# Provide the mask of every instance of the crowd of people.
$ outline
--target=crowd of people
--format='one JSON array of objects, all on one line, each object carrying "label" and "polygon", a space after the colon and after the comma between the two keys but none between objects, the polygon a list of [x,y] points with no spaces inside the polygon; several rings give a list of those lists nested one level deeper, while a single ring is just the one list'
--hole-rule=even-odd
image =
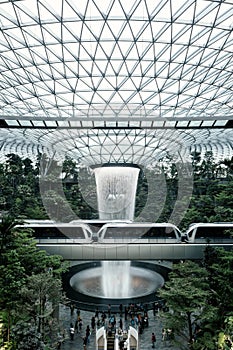
[{"label": "crowd of people", "polygon": [[[85,325],[82,316],[85,313],[78,308],[74,304],[70,304],[70,314],[72,322],[70,322],[68,332],[59,338],[57,349],[63,349],[62,344],[67,338],[68,335],[72,343],[75,340],[82,341],[83,349],[86,350],[91,341],[91,334],[95,335],[96,330],[104,326],[106,330],[106,334],[109,336],[113,335],[117,335],[119,342],[119,350],[126,350],[128,345],[127,341],[129,325],[133,327],[138,331],[139,337],[144,332],[146,328],[149,329],[149,319],[148,304],[137,304],[131,303],[127,305],[119,305],[117,310],[115,305],[114,308],[109,304],[104,311],[101,311],[97,308],[90,317],[89,321],[85,320]],[[160,302],[154,302],[152,306],[152,313],[154,317],[158,316],[160,312],[165,310],[165,305]],[[170,338],[172,330],[161,329],[161,340],[164,341]],[[154,349],[158,335],[152,327],[151,340],[151,345]]]}]

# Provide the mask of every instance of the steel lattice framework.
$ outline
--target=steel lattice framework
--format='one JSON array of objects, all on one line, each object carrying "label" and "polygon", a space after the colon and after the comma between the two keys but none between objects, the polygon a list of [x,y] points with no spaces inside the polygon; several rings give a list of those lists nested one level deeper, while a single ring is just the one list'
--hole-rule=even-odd
[{"label": "steel lattice framework", "polygon": [[189,155],[191,151],[212,151],[217,158],[232,157],[233,81],[233,32],[233,0],[127,0],[58,0],[50,2],[43,0],[0,0],[0,142],[2,155],[14,152],[23,155],[36,156],[38,152],[47,152],[52,156],[64,157],[68,155],[87,165],[106,162],[128,162],[148,165],[172,154]]}]

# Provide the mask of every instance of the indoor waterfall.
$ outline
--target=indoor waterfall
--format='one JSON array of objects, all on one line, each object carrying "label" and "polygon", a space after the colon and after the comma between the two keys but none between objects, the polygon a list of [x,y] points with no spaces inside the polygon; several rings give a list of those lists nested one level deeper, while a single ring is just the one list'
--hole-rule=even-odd
[{"label": "indoor waterfall", "polygon": [[96,184],[97,191],[98,209],[100,219],[112,220],[134,220],[135,201],[138,177],[140,169],[138,167],[128,166],[102,166],[94,169]]},{"label": "indoor waterfall", "polygon": [[103,273],[102,284],[103,291],[106,298],[125,298],[129,297],[130,293],[130,265],[131,265],[130,261],[103,261],[102,264]]},{"label": "indoor waterfall", "polygon": [[[94,170],[95,174],[97,193],[99,217],[100,219],[113,220],[133,220],[134,218],[135,202],[138,177],[140,169],[138,167],[130,166],[119,166],[107,166],[99,167]],[[123,298],[129,296],[130,290],[130,261],[102,261],[102,267],[103,271],[102,276],[102,287],[104,291],[104,295],[108,298]]]}]

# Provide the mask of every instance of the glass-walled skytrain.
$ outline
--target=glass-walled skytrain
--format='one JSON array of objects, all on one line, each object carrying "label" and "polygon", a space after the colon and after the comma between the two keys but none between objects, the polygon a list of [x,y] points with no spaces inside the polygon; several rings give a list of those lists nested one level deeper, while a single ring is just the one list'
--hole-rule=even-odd
[{"label": "glass-walled skytrain", "polygon": [[222,222],[220,223],[199,223],[191,224],[188,229],[185,233],[183,237],[183,240],[188,243],[208,243],[206,242],[213,243],[228,244],[233,244],[233,223]]},{"label": "glass-walled skytrain", "polygon": [[16,225],[16,229],[27,229],[31,231],[34,238],[38,240],[39,243],[71,243],[69,242],[78,243],[92,243],[92,232],[90,228],[87,224],[81,223],[61,223],[50,220],[26,220],[21,224]]},{"label": "glass-walled skytrain", "polygon": [[110,223],[106,224],[101,228],[97,234],[98,242],[103,243],[143,243],[181,243],[181,233],[179,229],[174,225],[169,223],[152,223],[134,222],[129,223]]},{"label": "glass-walled skytrain", "polygon": [[95,219],[82,219],[78,220],[74,220],[70,222],[75,224],[82,223],[89,225],[90,228],[94,236],[95,235],[96,235],[101,228],[106,224],[111,223],[130,223],[133,221],[129,220],[113,220]]},{"label": "glass-walled skytrain", "polygon": [[154,244],[159,243],[178,243],[182,242],[191,243],[208,243],[233,244],[233,223],[199,223],[191,224],[186,232],[183,235],[176,226],[170,223],[157,223],[135,222],[128,220],[124,221],[88,220],[82,220],[72,221],[68,223],[60,223],[50,220],[25,220],[23,224],[18,224],[16,228],[30,229],[34,237],[41,243],[81,243],[91,243],[94,241],[101,243],[150,243]]}]

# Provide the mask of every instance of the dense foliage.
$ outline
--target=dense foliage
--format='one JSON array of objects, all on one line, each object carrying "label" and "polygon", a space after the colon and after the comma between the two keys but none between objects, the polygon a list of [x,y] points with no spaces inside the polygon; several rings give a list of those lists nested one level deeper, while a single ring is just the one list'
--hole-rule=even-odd
[{"label": "dense foliage", "polygon": [[[139,178],[136,198],[135,219],[138,221],[173,222],[178,225],[180,229],[186,229],[190,223],[198,222],[233,221],[233,199],[232,195],[233,187],[233,158],[216,163],[211,152],[207,152],[204,158],[201,158],[199,153],[192,153],[191,167],[187,168],[178,163],[174,164],[169,159],[153,168],[141,170]],[[17,218],[31,218],[36,219],[49,218],[67,222],[74,219],[93,219],[98,218],[98,212],[95,179],[93,171],[84,166],[80,166],[72,158],[66,158],[62,164],[43,155],[39,154],[37,163],[33,164],[29,158],[23,159],[14,154],[9,154],[4,163],[0,164],[0,212],[12,214]]]},{"label": "dense foliage", "polygon": [[63,298],[61,279],[62,272],[66,270],[66,265],[59,256],[49,256],[44,251],[37,249],[35,240],[31,236],[29,232],[18,231],[16,227],[16,221],[12,218],[8,216],[2,218],[0,225],[0,315],[1,322],[0,339],[1,349],[9,349],[13,350],[18,349],[45,349],[46,344],[48,349],[52,349],[57,340],[56,337],[57,332],[53,329],[54,339],[51,335],[51,326],[54,322],[58,325],[56,318],[56,309]]},{"label": "dense foliage", "polygon": [[159,293],[161,297],[165,299],[169,312],[163,314],[165,329],[172,329],[174,336],[173,341],[178,345],[180,349],[205,350],[225,350],[232,349],[233,345],[233,286],[232,282],[233,274],[233,252],[214,248],[207,246],[204,260],[198,263],[190,261],[181,262],[174,265],[172,272],[169,273],[169,279]]}]

